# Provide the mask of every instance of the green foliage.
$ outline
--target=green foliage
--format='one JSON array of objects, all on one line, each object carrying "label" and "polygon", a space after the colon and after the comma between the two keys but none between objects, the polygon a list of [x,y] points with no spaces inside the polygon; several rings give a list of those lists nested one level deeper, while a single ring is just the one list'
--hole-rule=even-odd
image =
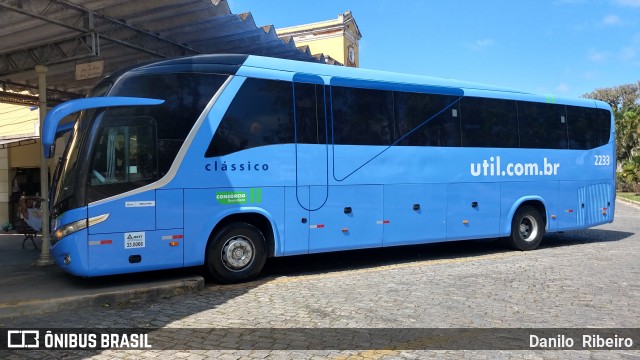
[{"label": "green foliage", "polygon": [[583,95],[583,97],[593,99],[600,100],[608,103],[614,111],[629,109],[638,105],[638,101],[640,98],[640,80],[635,84],[627,84],[609,88],[597,89],[590,93]]},{"label": "green foliage", "polygon": [[616,152],[617,158],[620,163],[623,163],[631,159],[634,154],[637,153],[640,148],[640,111],[640,107],[634,107],[626,111],[616,111],[615,128],[616,126],[616,137],[617,147]]},{"label": "green foliage", "polygon": [[627,161],[621,164],[620,169],[617,173],[617,187],[620,191],[629,192],[640,193],[640,155],[633,157]]}]

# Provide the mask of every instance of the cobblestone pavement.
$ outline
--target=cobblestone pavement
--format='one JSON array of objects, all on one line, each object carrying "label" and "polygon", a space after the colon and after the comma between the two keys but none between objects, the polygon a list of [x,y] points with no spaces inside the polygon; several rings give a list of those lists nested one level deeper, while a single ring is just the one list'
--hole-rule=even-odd
[{"label": "cobblestone pavement", "polygon": [[[429,328],[440,327],[463,328],[554,328],[567,327],[640,328],[640,207],[617,202],[615,223],[588,230],[548,235],[539,250],[528,252],[514,252],[503,249],[498,241],[474,241],[305,256],[270,260],[261,278],[251,283],[228,286],[208,284],[201,293],[140,303],[113,304],[109,306],[37,316],[4,319],[2,327],[63,327],[210,328]],[[528,359],[551,358],[587,359],[640,359],[640,351],[469,351],[321,350],[303,351],[265,350],[157,350],[54,351],[21,351],[0,355],[4,358],[38,358],[43,357],[108,359],[112,358],[195,359],[210,358],[301,359],[482,358],[505,358]],[[169,332],[165,341],[191,349],[198,349],[198,338],[172,338]],[[333,332],[324,329],[318,333],[329,341]],[[262,341],[248,336],[245,341]]]}]

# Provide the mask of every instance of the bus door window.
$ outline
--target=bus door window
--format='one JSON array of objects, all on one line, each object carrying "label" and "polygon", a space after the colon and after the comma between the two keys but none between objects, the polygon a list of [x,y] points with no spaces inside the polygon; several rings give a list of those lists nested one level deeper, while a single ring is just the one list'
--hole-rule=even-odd
[{"label": "bus door window", "polygon": [[125,163],[124,144],[127,127],[110,127],[104,129],[100,138],[94,157],[92,173],[92,185],[125,181],[126,174],[124,170]]},{"label": "bus door window", "polygon": [[313,144],[326,144],[325,112],[324,89],[323,85],[302,83],[295,83],[295,105],[296,127],[296,143]]},{"label": "bus door window", "polygon": [[[106,126],[102,128],[97,139],[93,154],[90,175],[90,188],[94,190],[88,192],[93,201],[109,196],[145,185],[156,180],[157,174],[157,168],[155,138],[155,127],[151,118],[136,119],[132,118],[129,125],[111,126]],[[119,119],[118,123],[123,122]],[[103,194],[98,196],[97,193]]]}]

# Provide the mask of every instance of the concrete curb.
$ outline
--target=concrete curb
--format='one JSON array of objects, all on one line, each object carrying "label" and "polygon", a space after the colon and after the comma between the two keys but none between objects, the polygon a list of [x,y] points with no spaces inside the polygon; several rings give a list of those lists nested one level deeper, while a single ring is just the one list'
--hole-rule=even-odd
[{"label": "concrete curb", "polygon": [[624,198],[617,195],[616,200],[620,200],[619,201],[638,206],[640,206],[640,202],[629,199]]},{"label": "concrete curb", "polygon": [[0,318],[4,318],[46,313],[55,311],[73,309],[85,307],[107,306],[113,306],[125,302],[146,300],[165,297],[170,297],[192,293],[196,293],[204,288],[204,278],[199,276],[194,276],[188,278],[176,280],[170,282],[157,285],[149,285],[138,288],[112,291],[96,294],[86,295],[49,299],[41,299],[0,303]]}]

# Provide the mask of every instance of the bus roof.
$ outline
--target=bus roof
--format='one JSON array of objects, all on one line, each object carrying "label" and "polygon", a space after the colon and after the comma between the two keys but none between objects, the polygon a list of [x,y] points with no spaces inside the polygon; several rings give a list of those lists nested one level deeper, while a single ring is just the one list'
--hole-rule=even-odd
[{"label": "bus roof", "polygon": [[320,76],[326,78],[338,78],[403,85],[412,85],[447,88],[461,90],[465,96],[472,96],[555,103],[569,105],[610,109],[607,103],[596,100],[580,98],[564,98],[546,94],[536,94],[497,86],[467,82],[451,79],[367,69],[322,64],[250,55],[230,54],[206,54],[200,55],[170,59],[139,65],[121,70],[108,77],[112,79],[126,74],[177,72],[214,72],[224,74],[250,76],[269,78],[273,76],[277,78],[290,80],[294,74],[300,73]]}]

